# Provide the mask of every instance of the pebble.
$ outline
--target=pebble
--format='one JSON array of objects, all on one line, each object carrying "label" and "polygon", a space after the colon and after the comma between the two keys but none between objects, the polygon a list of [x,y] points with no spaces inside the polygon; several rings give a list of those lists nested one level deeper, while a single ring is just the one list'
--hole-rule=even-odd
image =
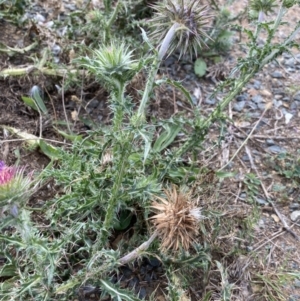
[{"label": "pebble", "polygon": [[175,63],[176,59],[174,56],[172,56],[168,57],[164,62],[164,66],[166,67],[169,67],[173,65]]},{"label": "pebble", "polygon": [[285,153],[286,151],[285,149],[278,145],[271,145],[273,146],[269,146],[267,149],[271,152],[275,154],[281,153]]},{"label": "pebble", "polygon": [[246,102],[246,101],[243,100],[241,101],[236,102],[233,106],[233,110],[236,111],[241,112],[245,106]]},{"label": "pebble", "polygon": [[256,203],[263,206],[268,204],[269,203],[265,200],[261,198],[257,197],[255,199]]},{"label": "pebble", "polygon": [[299,105],[300,105],[298,101],[295,101],[291,103],[290,108],[293,112],[294,111],[298,109]]},{"label": "pebble", "polygon": [[298,91],[298,93],[294,95],[293,100],[298,101],[300,101],[300,94]]},{"label": "pebble", "polygon": [[294,211],[290,214],[290,216],[291,220],[295,222],[300,218],[300,211],[298,210]]},{"label": "pebble", "polygon": [[257,105],[253,102],[251,101],[247,103],[247,106],[253,110],[257,110]]},{"label": "pebble", "polygon": [[90,101],[88,105],[88,108],[97,108],[99,104],[99,101],[96,99],[94,99]]},{"label": "pebble", "polygon": [[299,281],[298,279],[294,281],[294,286],[298,288],[300,288],[300,279]]},{"label": "pebble", "polygon": [[272,139],[267,139],[266,142],[267,146],[271,146],[275,144],[275,141]]},{"label": "pebble", "polygon": [[253,86],[256,90],[260,90],[261,88],[261,81],[257,80],[255,80],[253,84]]},{"label": "pebble", "polygon": [[247,195],[245,192],[242,192],[239,196],[239,198],[244,199],[246,199]]},{"label": "pebble", "polygon": [[272,77],[275,78],[284,78],[283,74],[282,73],[282,72],[275,70],[277,71],[275,71],[272,73],[271,74]]},{"label": "pebble", "polygon": [[245,162],[248,162],[250,159],[248,155],[246,154],[247,155],[243,155],[241,159]]},{"label": "pebble", "polygon": [[257,105],[260,110],[265,110],[266,104],[264,103],[258,103]]},{"label": "pebble", "polygon": [[240,102],[241,101],[246,101],[249,97],[250,96],[246,93],[242,93],[244,94],[239,95],[236,97],[236,101]]},{"label": "pebble", "polygon": [[300,296],[298,295],[291,295],[288,300],[289,301],[299,301],[300,300]]},{"label": "pebble", "polygon": [[294,58],[290,58],[286,60],[285,61],[284,63],[286,66],[293,67],[295,66],[295,62]]},{"label": "pebble", "polygon": [[213,105],[216,104],[216,99],[214,98],[206,98],[204,101],[205,104]]},{"label": "pebble", "polygon": [[52,53],[54,56],[58,56],[61,52],[61,47],[59,45],[55,44],[51,49]]},{"label": "pebble", "polygon": [[46,18],[42,15],[38,13],[37,12],[33,19],[38,23],[44,23],[46,20]]},{"label": "pebble", "polygon": [[255,95],[257,96],[253,96],[251,100],[252,101],[257,104],[258,104],[264,101],[261,95]]},{"label": "pebble", "polygon": [[189,64],[187,64],[183,66],[183,69],[188,72],[190,72],[193,68],[193,66]]},{"label": "pebble", "polygon": [[262,229],[266,228],[265,227],[265,223],[263,219],[260,219],[258,222],[258,227]]},{"label": "pebble", "polygon": [[292,203],[289,205],[289,209],[292,210],[296,210],[300,208],[300,204],[298,203]]}]

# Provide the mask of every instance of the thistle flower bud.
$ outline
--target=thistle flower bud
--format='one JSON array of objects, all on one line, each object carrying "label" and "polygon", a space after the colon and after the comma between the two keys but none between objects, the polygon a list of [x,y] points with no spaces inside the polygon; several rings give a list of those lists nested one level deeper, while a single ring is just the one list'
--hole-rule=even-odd
[{"label": "thistle flower bud", "polygon": [[[152,38],[159,43],[161,53],[160,58],[162,58],[168,50],[169,55],[176,49],[180,47],[180,57],[187,52],[191,55],[198,52],[199,48],[205,45],[205,39],[210,39],[210,38],[205,31],[205,27],[213,16],[208,14],[207,6],[201,5],[200,0],[166,0],[152,6],[155,11],[156,9],[156,16],[151,21],[151,25],[154,29],[152,36]],[[169,36],[170,32],[172,35],[172,41]]]},{"label": "thistle flower bud", "polygon": [[15,217],[18,212],[17,206],[26,202],[31,193],[31,189],[30,188],[33,182],[32,179],[32,172],[26,176],[24,175],[25,167],[20,167],[6,166],[4,162],[0,160],[0,207],[5,209],[3,211],[9,208],[11,212]]},{"label": "thistle flower bud", "polygon": [[161,239],[161,249],[166,250],[171,249],[175,251],[181,247],[188,250],[198,233],[199,226],[199,222],[203,217],[201,214],[201,210],[191,202],[189,200],[188,196],[182,193],[177,193],[175,185],[173,189],[165,192],[167,197],[166,199],[157,196],[157,201],[153,202],[151,206],[157,213],[151,219],[154,225],[159,238]]},{"label": "thistle flower bud", "polygon": [[75,60],[85,67],[93,74],[97,77],[116,86],[124,83],[132,79],[132,78],[139,70],[141,66],[139,64],[136,60],[132,60],[132,51],[129,51],[129,47],[127,47],[122,43],[120,44],[116,43],[112,43],[108,46],[103,46],[98,49],[92,52],[93,58],[85,57]]}]

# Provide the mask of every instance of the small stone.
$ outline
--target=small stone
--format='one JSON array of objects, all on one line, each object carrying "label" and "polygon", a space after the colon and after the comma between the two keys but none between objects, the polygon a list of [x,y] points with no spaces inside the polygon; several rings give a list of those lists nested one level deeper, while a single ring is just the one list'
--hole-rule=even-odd
[{"label": "small stone", "polygon": [[257,96],[253,96],[251,100],[255,103],[258,104],[264,101],[261,95],[255,95]]},{"label": "small stone", "polygon": [[261,86],[261,82],[259,80],[255,80],[253,84],[253,86],[256,90],[260,90]]},{"label": "small stone", "polygon": [[300,94],[298,91],[298,93],[294,95],[293,100],[298,101],[300,101]]},{"label": "small stone", "polygon": [[193,95],[192,94],[191,98],[194,105],[197,105],[199,101],[198,102],[198,98]]},{"label": "small stone", "polygon": [[246,199],[247,195],[245,192],[242,192],[239,196],[239,198],[244,199]]},{"label": "small stone", "polygon": [[288,300],[289,301],[299,301],[300,300],[300,296],[298,295],[291,295]]},{"label": "small stone", "polygon": [[44,23],[46,20],[46,18],[42,15],[38,13],[36,13],[35,17],[34,15],[34,20],[38,23]]},{"label": "small stone", "polygon": [[294,67],[289,67],[285,69],[287,70],[286,71],[289,73],[294,73],[296,71]]},{"label": "small stone", "polygon": [[276,223],[278,223],[280,220],[278,216],[274,214],[271,215],[271,216]]},{"label": "small stone", "polygon": [[164,66],[166,67],[169,67],[173,65],[175,63],[176,59],[172,56],[168,57],[164,62]]},{"label": "small stone", "polygon": [[88,105],[89,108],[97,108],[98,104],[99,106],[99,101],[96,99],[94,99],[90,101]]},{"label": "small stone", "polygon": [[238,101],[240,102],[236,102],[233,106],[233,110],[236,111],[241,112],[245,106],[246,102],[244,101]]},{"label": "small stone", "polygon": [[70,4],[64,3],[64,8],[68,9],[66,10],[75,11],[77,9],[75,4]]},{"label": "small stone", "polygon": [[253,102],[251,101],[247,103],[247,106],[251,108],[253,110],[257,110],[257,105]]},{"label": "small stone", "polygon": [[206,98],[204,101],[205,104],[214,105],[216,103],[216,99],[214,98]]},{"label": "small stone", "polygon": [[240,102],[241,101],[246,101],[248,98],[249,97],[247,93],[242,93],[244,94],[239,95],[236,97],[236,101]]},{"label": "small stone", "polygon": [[258,204],[263,206],[268,204],[267,201],[261,198],[256,197],[255,200],[257,204],[258,202]]},{"label": "small stone", "polygon": [[295,62],[294,58],[290,58],[286,60],[285,61],[285,65],[290,67],[294,67],[295,66]]},{"label": "small stone", "polygon": [[299,106],[300,105],[298,101],[295,101],[291,103],[290,108],[292,111],[297,110]]},{"label": "small stone", "polygon": [[266,104],[264,103],[258,103],[257,105],[260,110],[265,110]]},{"label": "small stone", "polygon": [[250,160],[250,159],[248,155],[246,154],[247,155],[243,155],[241,159],[245,162],[251,161]]},{"label": "small stone", "polygon": [[193,68],[193,66],[189,64],[187,64],[183,66],[183,69],[188,72],[190,72]]},{"label": "small stone", "polygon": [[266,142],[267,145],[270,146],[274,145],[275,143],[273,139],[267,139]]},{"label": "small stone", "polygon": [[275,71],[270,75],[274,78],[284,78],[283,74],[282,73],[282,72],[275,70],[277,71]]},{"label": "small stone", "polygon": [[52,52],[54,56],[58,56],[59,55],[61,51],[61,47],[59,45],[55,44],[51,49]]},{"label": "small stone", "polygon": [[264,229],[265,227],[265,223],[263,219],[260,219],[258,222],[258,224],[259,228]]},{"label": "small stone", "polygon": [[300,218],[300,211],[298,210],[294,211],[293,211],[290,216],[291,220],[295,222]]},{"label": "small stone", "polygon": [[286,151],[286,150],[278,145],[271,145],[273,146],[269,146],[267,149],[271,152],[275,154],[281,153],[285,153]]},{"label": "small stone", "polygon": [[282,106],[283,104],[284,103],[280,100],[273,99],[273,103],[276,108],[278,108]]},{"label": "small stone", "polygon": [[296,210],[300,208],[300,204],[298,203],[291,203],[289,206],[290,210]]},{"label": "small stone", "polygon": [[298,288],[300,288],[300,279],[299,281],[298,279],[294,281],[294,286]]}]

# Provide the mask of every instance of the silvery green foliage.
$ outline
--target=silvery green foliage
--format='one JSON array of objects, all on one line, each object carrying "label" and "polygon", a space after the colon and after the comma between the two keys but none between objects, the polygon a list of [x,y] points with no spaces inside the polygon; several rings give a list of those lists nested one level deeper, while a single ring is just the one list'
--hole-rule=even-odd
[{"label": "silvery green foliage", "polygon": [[79,63],[79,65],[85,68],[99,79],[111,85],[116,88],[124,85],[127,81],[131,80],[134,75],[141,69],[141,63],[138,61],[133,59],[133,51],[129,50],[129,47],[122,43],[117,43],[113,42],[108,45],[102,46],[98,49],[92,50],[92,56],[88,58],[88,56],[80,58],[75,61]]}]

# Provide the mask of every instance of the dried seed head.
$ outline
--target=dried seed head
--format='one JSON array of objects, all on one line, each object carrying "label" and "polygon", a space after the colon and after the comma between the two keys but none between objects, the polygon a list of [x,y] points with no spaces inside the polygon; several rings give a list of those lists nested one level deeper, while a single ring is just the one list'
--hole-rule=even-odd
[{"label": "dried seed head", "polygon": [[176,49],[180,47],[180,57],[188,51],[191,56],[193,52],[197,54],[200,48],[204,45],[206,45],[204,40],[211,38],[205,33],[205,28],[206,27],[213,15],[208,14],[208,7],[200,4],[201,0],[167,0],[152,6],[156,12],[156,16],[151,21],[151,25],[154,29],[151,37],[161,46],[163,41],[171,27],[177,24],[175,34],[169,49],[169,55]]},{"label": "dried seed head", "polygon": [[151,206],[155,211],[157,213],[151,219],[162,242],[160,247],[164,250],[171,249],[175,251],[179,249],[180,246],[187,250],[188,249],[198,233],[198,224],[202,217],[200,209],[190,202],[188,196],[182,193],[177,193],[175,185],[172,190],[166,190],[165,193],[167,197],[166,199],[157,196],[158,201],[154,201]]}]

